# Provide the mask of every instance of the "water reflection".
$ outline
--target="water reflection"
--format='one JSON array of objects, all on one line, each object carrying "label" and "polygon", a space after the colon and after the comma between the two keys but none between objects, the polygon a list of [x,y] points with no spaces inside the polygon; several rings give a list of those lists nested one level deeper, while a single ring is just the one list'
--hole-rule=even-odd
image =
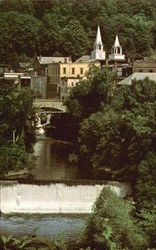
[{"label": "water reflection", "polygon": [[34,170],[34,175],[36,179],[51,180],[63,180],[74,179],[78,178],[78,170],[76,166],[68,162],[68,154],[73,152],[73,147],[67,143],[59,141],[54,140],[51,138],[45,137],[44,135],[40,135],[39,137],[38,135],[38,140],[34,147],[34,153],[36,157],[37,155],[36,165],[35,172]]}]

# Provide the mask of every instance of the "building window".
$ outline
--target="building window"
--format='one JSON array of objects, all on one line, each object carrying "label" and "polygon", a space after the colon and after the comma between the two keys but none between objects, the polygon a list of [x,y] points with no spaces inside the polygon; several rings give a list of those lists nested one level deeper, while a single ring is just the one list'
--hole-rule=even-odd
[{"label": "building window", "polygon": [[80,74],[83,74],[83,68],[80,68]]},{"label": "building window", "polygon": [[118,51],[117,49],[118,54],[120,54],[120,47],[118,47]]},{"label": "building window", "polygon": [[64,66],[63,70],[63,74],[66,74],[66,68]]},{"label": "building window", "polygon": [[143,72],[142,68],[141,70],[140,68],[139,72]]},{"label": "building window", "polygon": [[101,45],[99,43],[99,50],[101,50]]},{"label": "building window", "polygon": [[72,74],[75,74],[75,68],[72,68]]},{"label": "building window", "polygon": [[152,73],[154,71],[151,69],[148,71]]}]

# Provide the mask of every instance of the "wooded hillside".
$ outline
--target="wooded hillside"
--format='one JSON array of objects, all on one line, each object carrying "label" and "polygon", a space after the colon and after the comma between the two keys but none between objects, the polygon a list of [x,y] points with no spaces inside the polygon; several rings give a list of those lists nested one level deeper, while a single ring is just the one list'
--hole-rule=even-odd
[{"label": "wooded hillside", "polygon": [[67,0],[0,0],[0,63],[6,63],[15,66],[19,60],[22,61],[27,60],[27,57],[32,57],[38,54],[48,56],[57,55],[70,56],[74,59],[91,52],[95,38],[97,25],[100,24],[103,41],[105,50],[109,53],[114,41],[117,32],[125,53],[128,57],[135,58],[141,57],[153,54],[156,47],[156,0],[102,0]]}]

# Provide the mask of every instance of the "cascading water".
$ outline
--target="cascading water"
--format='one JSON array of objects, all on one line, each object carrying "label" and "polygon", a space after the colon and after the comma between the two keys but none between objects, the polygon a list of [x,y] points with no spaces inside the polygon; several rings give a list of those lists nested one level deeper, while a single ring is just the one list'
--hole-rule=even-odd
[{"label": "cascading water", "polygon": [[108,187],[112,189],[118,196],[123,197],[127,195],[130,190],[128,185],[123,183],[113,182],[108,182],[107,184],[83,185],[68,185],[61,183],[54,183],[42,185],[32,184],[20,184],[15,181],[0,181],[1,197],[1,212],[6,214],[13,213],[39,213],[43,214],[50,213],[67,213],[74,214],[89,213],[92,211],[92,207],[95,201],[103,187]]},{"label": "cascading water", "polygon": [[45,123],[43,124],[42,125],[41,119],[38,113],[36,115],[37,120],[36,124],[36,128],[37,128],[39,134],[44,134],[45,131],[44,128],[46,125],[50,124],[51,120],[51,114],[47,114],[47,118],[45,119],[47,119]]}]

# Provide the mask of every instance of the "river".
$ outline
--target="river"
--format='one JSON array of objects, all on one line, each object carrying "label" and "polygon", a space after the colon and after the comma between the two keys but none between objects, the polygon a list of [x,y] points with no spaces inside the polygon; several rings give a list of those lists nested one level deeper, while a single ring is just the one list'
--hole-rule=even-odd
[{"label": "river", "polygon": [[72,145],[66,142],[61,141],[57,141],[51,138],[46,137],[43,135],[41,135],[37,137],[37,142],[34,147],[34,153],[37,158],[36,161],[36,167],[34,173],[34,175],[35,179],[44,180],[72,180],[80,178],[80,173],[78,170],[77,166],[73,165],[74,164],[69,163],[68,158],[69,153],[72,153],[73,149]]},{"label": "river", "polygon": [[36,157],[36,167],[34,170],[34,175],[37,182],[27,183],[20,183],[17,181],[3,181],[0,183],[1,195],[1,209],[2,213],[0,221],[1,234],[5,234],[18,236],[23,235],[31,235],[35,229],[36,236],[41,236],[53,238],[58,238],[60,234],[65,238],[80,237],[81,233],[85,227],[85,224],[88,217],[88,213],[92,212],[92,207],[101,190],[104,186],[108,186],[120,196],[124,197],[129,191],[126,184],[115,182],[105,182],[82,180],[82,176],[79,172],[77,167],[68,162],[68,154],[73,152],[73,146],[68,143],[54,140],[43,135],[40,135],[34,148],[34,153]]},{"label": "river", "polygon": [[87,215],[54,215],[55,214],[47,215],[38,215],[40,214],[32,215],[19,214],[19,215],[13,214],[15,215],[3,215],[0,220],[1,229],[1,233],[0,234],[19,236],[28,235],[35,235],[40,237],[44,237],[54,239],[63,238],[67,239],[80,238],[81,234],[84,230],[86,221],[88,217]]}]

